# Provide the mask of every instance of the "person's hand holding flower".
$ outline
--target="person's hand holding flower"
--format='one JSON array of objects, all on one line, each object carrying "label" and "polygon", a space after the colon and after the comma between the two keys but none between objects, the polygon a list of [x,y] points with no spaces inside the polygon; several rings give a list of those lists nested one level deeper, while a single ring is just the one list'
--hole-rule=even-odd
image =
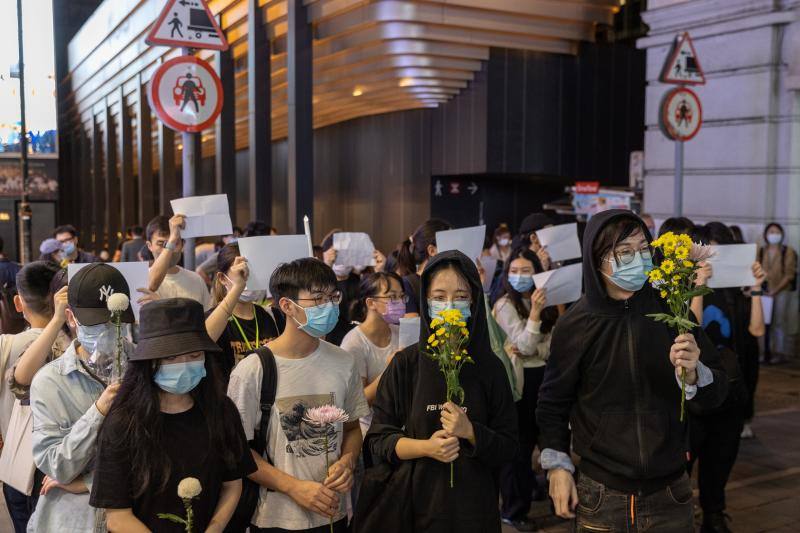
[{"label": "person's hand holding flower", "polygon": [[467,440],[474,445],[475,441],[474,430],[473,426],[466,413],[463,409],[452,402],[448,401],[444,406],[441,412],[441,419],[442,426],[448,435]]},{"label": "person's hand holding flower", "polygon": [[697,381],[697,375],[696,370],[700,355],[700,349],[694,337],[691,333],[685,333],[676,338],[670,350],[670,360],[675,367],[677,376],[681,377],[682,369],[686,369],[686,383],[693,386]]}]

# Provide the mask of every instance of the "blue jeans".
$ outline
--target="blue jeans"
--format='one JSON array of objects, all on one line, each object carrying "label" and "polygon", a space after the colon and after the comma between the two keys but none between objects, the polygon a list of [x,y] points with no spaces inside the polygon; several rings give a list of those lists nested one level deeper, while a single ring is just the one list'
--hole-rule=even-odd
[{"label": "blue jeans", "polygon": [[654,493],[642,496],[628,494],[611,489],[585,475],[581,475],[577,485],[579,502],[575,524],[575,531],[579,533],[623,532],[681,533],[694,531],[691,480],[685,475],[665,488]]}]

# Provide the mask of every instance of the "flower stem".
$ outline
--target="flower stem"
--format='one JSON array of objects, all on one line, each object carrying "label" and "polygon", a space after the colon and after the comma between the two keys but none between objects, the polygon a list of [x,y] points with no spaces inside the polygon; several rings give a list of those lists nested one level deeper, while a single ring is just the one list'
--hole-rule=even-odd
[{"label": "flower stem", "polygon": [[680,421],[683,422],[684,420],[685,409],[686,391],[686,368],[682,368],[681,375],[681,392],[682,390],[681,402]]},{"label": "flower stem", "polygon": [[193,533],[193,511],[191,503],[191,499],[187,498],[184,498],[183,501],[187,514],[187,518],[185,522],[185,528],[186,533]]},{"label": "flower stem", "polygon": [[[326,424],[325,429],[324,437],[325,449],[326,471],[326,477],[329,473],[330,466],[329,461],[329,444],[328,431],[328,427]],[[333,517],[330,517],[329,520],[330,529],[330,533],[333,533]]]},{"label": "flower stem", "polygon": [[450,463],[450,488],[453,488],[454,486],[454,463]]}]

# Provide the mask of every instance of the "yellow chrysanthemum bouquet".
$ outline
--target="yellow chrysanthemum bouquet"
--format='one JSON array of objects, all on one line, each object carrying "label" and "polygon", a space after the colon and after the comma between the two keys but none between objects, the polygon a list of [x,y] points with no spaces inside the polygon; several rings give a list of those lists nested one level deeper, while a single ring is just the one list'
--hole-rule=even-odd
[{"label": "yellow chrysanthemum bouquet", "polygon": [[[474,360],[470,357],[466,348],[469,342],[469,332],[465,321],[460,311],[456,309],[449,309],[440,312],[429,324],[432,332],[427,341],[427,348],[426,355],[438,363],[439,367],[445,378],[446,386],[446,401],[453,402],[459,406],[463,404],[465,393],[459,378],[461,369],[465,363],[474,364]],[[453,463],[451,463],[450,487],[453,488]]]},{"label": "yellow chrysanthemum bouquet", "polygon": [[[652,269],[648,274],[651,285],[659,291],[660,297],[666,301],[672,313],[659,313],[646,315],[658,322],[662,322],[677,330],[679,335],[690,332],[697,325],[691,318],[691,301],[693,297],[707,295],[713,291],[705,286],[696,286],[695,282],[700,263],[712,255],[710,247],[694,243],[688,235],[677,235],[671,232],[667,232],[651,243],[654,248],[660,250],[663,258],[660,264]],[[681,386],[682,390],[680,420],[683,421],[685,410],[685,379],[686,371],[683,367],[681,374]]]}]

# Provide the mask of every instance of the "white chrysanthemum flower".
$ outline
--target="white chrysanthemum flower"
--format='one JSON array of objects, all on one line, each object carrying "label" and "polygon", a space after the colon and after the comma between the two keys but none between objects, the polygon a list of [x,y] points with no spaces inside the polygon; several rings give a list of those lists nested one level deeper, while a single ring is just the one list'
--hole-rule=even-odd
[{"label": "white chrysanthemum flower", "polygon": [[123,312],[127,310],[130,304],[128,296],[123,293],[114,293],[108,297],[107,302],[107,308],[112,312]]},{"label": "white chrysanthemum flower", "polygon": [[191,499],[197,497],[202,491],[200,482],[197,478],[188,477],[180,481],[177,491],[178,495],[181,499]]}]

